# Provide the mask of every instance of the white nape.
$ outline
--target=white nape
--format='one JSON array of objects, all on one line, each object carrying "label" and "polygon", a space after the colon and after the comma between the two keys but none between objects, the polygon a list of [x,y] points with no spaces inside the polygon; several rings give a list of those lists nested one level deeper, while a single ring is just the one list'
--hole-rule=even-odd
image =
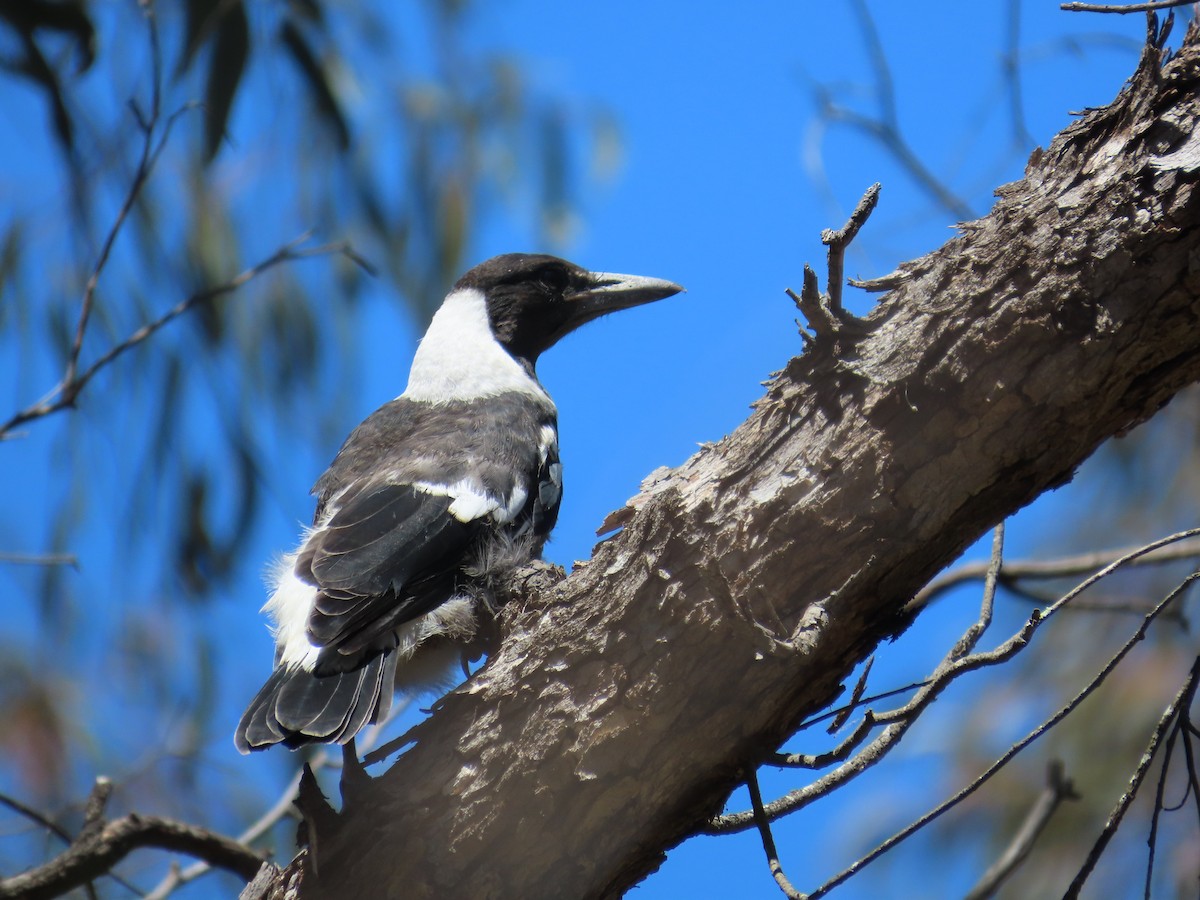
[{"label": "white nape", "polygon": [[408,399],[433,403],[476,400],[511,392],[525,393],[549,404],[549,397],[541,386],[496,340],[492,332],[484,295],[477,288],[455,290],[448,295],[434,316],[415,354],[407,386],[402,396]]}]

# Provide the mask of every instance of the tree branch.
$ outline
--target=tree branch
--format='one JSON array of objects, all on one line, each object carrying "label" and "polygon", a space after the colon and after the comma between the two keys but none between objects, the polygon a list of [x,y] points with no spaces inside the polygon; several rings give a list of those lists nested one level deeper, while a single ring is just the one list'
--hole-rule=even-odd
[{"label": "tree branch", "polygon": [[750,795],[755,823],[759,831],[771,873],[780,889],[789,900],[805,900],[804,896],[795,889],[783,870],[768,820],[764,812],[760,788],[756,772],[752,771],[748,774],[746,784]]},{"label": "tree branch", "polygon": [[1126,811],[1132,803],[1145,776],[1170,725],[1176,718],[1181,717],[1193,701],[1200,676],[1200,657],[1198,657],[1179,691],[1158,722],[1147,747],[1132,777],[1128,788],[1119,799],[1103,829],[1080,870],[1064,895],[1064,900],[1078,897],[1085,883],[1108,844],[1118,829]]},{"label": "tree branch", "polygon": [[1151,0],[1144,2],[1124,5],[1114,4],[1101,4],[1082,2],[1065,2],[1060,4],[1060,10],[1066,11],[1123,14],[1142,12],[1147,12],[1193,5],[1196,0]]},{"label": "tree branch", "polygon": [[984,900],[993,896],[1003,883],[1029,854],[1041,833],[1063,800],[1079,798],[1070,779],[1066,777],[1061,760],[1052,760],[1047,767],[1046,784],[1010,844],[963,900]]},{"label": "tree branch", "polygon": [[963,801],[986,783],[1020,752],[1064,719],[1101,685],[1133,648],[1143,639],[1150,624],[1166,609],[1195,581],[1200,578],[1200,573],[1194,573],[1167,595],[1143,621],[1140,627],[1110,659],[1100,671],[1070,700],[1056,712],[1023,738],[1012,745],[978,777],[951,797],[910,824],[842,871],[828,880],[807,896],[812,900],[816,900],[847,880],[864,867]]},{"label": "tree branch", "polygon": [[305,233],[224,283],[195,293],[181,301],[157,318],[143,325],[119,343],[111,347],[81,373],[71,375],[70,380],[62,382],[44,399],[12,415],[9,420],[0,425],[0,441],[10,438],[14,429],[27,422],[47,416],[73,406],[79,394],[93,377],[127,351],[139,345],[172,321],[197,306],[233,292],[267,271],[279,265],[316,256],[340,254],[360,265],[365,265],[346,242],[337,242],[306,248],[300,246],[310,238],[310,233]]},{"label": "tree branch", "polygon": [[[1200,36],[1193,27],[1170,64],[1153,45],[1117,101],[1076,121],[1029,164],[1024,181],[1002,187],[995,208],[933,254],[911,263],[867,319],[850,367],[825,344],[789,362],[738,430],[653,481],[615,535],[567,579],[508,606],[502,616],[503,639],[485,666],[410,733],[408,748],[371,784],[370,801],[348,802],[316,848],[321,878],[305,879],[305,898],[395,892],[414,898],[457,896],[468,885],[475,895],[617,897],[660,864],[665,851],[710,821],[748,768],[772,754],[806,717],[829,704],[859,662],[910,622],[906,607],[917,591],[999,521],[1068,478],[1101,442],[1152,415],[1180,389],[1200,378],[1200,293],[1194,274],[1200,242],[1200,168],[1188,150],[1200,109]],[[963,657],[986,665],[990,650]]]},{"label": "tree branch", "polygon": [[[1034,560],[1006,561],[999,575],[1000,584],[1009,587],[1022,580],[1048,580],[1070,577],[1108,567],[1122,559],[1132,566],[1158,565],[1200,557],[1200,540],[1187,540],[1160,545],[1148,552],[1142,547],[1131,547],[1085,553],[1048,560]],[[915,613],[949,590],[963,583],[984,578],[991,564],[984,562],[976,562],[962,565],[940,575],[920,590],[909,605],[909,611]]]},{"label": "tree branch", "polygon": [[104,807],[111,792],[111,783],[106,779],[98,779],[85,811],[85,824],[80,833],[63,853],[42,866],[0,881],[0,898],[30,900],[57,897],[106,874],[130,852],[141,847],[156,847],[185,853],[204,860],[211,865],[231,871],[248,880],[253,877],[263,862],[263,858],[239,842],[199,827],[168,819],[131,814],[106,823],[103,818]]}]

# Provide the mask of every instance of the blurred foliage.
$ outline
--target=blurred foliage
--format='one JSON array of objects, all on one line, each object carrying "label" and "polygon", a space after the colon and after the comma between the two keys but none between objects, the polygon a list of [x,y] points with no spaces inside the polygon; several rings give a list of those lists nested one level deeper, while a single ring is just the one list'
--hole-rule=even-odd
[{"label": "blurred foliage", "polygon": [[[399,16],[384,5],[331,0],[190,0],[158,3],[100,0],[0,0],[0,99],[18,129],[5,137],[29,169],[0,173],[0,356],[13,383],[5,392],[6,417],[51,389],[66,367],[88,277],[137,172],[144,127],[161,102],[156,138],[171,130],[100,278],[79,361],[85,365],[190,294],[220,284],[310,229],[318,240],[346,240],[383,274],[376,282],[343,258],[282,266],[174,323],[112,366],[83,392],[76,411],[27,423],[5,453],[32,446],[42,468],[15,477],[45,481],[44,534],[0,520],[0,551],[40,554],[72,551],[85,532],[108,549],[81,567],[0,565],[10,603],[34,615],[33,638],[19,630],[0,635],[1,786],[19,785],[26,801],[68,815],[96,771],[125,754],[141,797],[170,795],[175,813],[199,801],[197,748],[212,738],[216,650],[204,615],[238,575],[263,563],[238,551],[259,523],[274,487],[269,459],[280,453],[327,452],[354,422],[355,408],[342,400],[361,378],[366,361],[349,340],[360,330],[367,300],[394,299],[419,329],[466,262],[479,232],[501,212],[533,209],[538,240],[552,243],[569,224],[577,168],[569,154],[585,145],[589,129],[611,141],[608,123],[527,88],[514,59],[463,50],[474,7],[454,0],[410,4]],[[159,721],[111,722],[113,698],[129,710],[156,709]],[[166,759],[145,758],[144,726],[170,744]],[[99,704],[88,692],[102,684],[106,700]]]}]

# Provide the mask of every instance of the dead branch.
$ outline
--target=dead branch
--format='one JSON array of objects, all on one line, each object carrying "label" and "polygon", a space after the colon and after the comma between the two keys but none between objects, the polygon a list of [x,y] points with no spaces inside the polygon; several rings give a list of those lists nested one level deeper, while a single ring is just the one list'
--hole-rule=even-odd
[{"label": "dead branch", "polygon": [[[1029,165],[1024,181],[1003,187],[994,210],[930,256],[905,266],[910,274],[867,318],[868,333],[854,342],[854,370],[828,353],[806,353],[787,364],[741,428],[659,479],[617,536],[600,545],[589,564],[546,591],[530,593],[504,620],[504,638],[485,666],[410,733],[411,746],[372,785],[370,802],[347,803],[318,847],[320,878],[304,882],[310,898],[393,889],[414,898],[457,895],[468,872],[471,891],[521,896],[617,897],[658,865],[664,852],[711,819],[748,767],[778,748],[804,718],[829,704],[861,659],[908,624],[904,608],[918,590],[989,528],[1069,476],[1101,442],[1156,412],[1174,393],[1200,378],[1200,298],[1195,289],[1194,258],[1200,239],[1199,169],[1184,152],[1192,130],[1167,126],[1200,118],[1200,34],[1194,28],[1167,66],[1160,47],[1149,47],[1135,76],[1116,102],[1075,122]],[[962,657],[987,665],[987,651]]]},{"label": "dead branch", "polygon": [[1009,845],[966,896],[964,900],[985,900],[993,895],[1026,857],[1033,848],[1037,839],[1063,800],[1078,799],[1073,783],[1065,774],[1064,766],[1060,760],[1053,760],[1047,765],[1046,784]]},{"label": "dead branch", "polygon": [[1200,683],[1200,658],[1198,656],[1180,689],[1159,720],[1143,755],[1130,780],[1129,786],[1119,799],[1081,868],[1064,895],[1064,900],[1077,898],[1099,859],[1119,827],[1126,811],[1132,803],[1168,729],[1174,721],[1184,717],[1194,698],[1197,687]]},{"label": "dead branch", "polygon": [[1195,0],[1149,0],[1145,2],[1124,5],[1116,4],[1101,4],[1082,2],[1065,2],[1060,4],[1060,10],[1072,12],[1087,12],[1117,14],[1126,14],[1140,12],[1149,12],[1186,6],[1194,5]]},{"label": "dead branch", "polygon": [[[1031,560],[1005,561],[999,576],[1001,586],[1010,587],[1023,580],[1049,580],[1076,576],[1110,566],[1123,558],[1129,566],[1158,565],[1200,557],[1200,540],[1171,541],[1149,552],[1140,547],[1131,547],[1085,553],[1047,560]],[[940,575],[919,591],[910,604],[909,611],[915,613],[954,587],[967,582],[984,578],[990,566],[989,562],[975,562],[962,565]]]},{"label": "dead branch", "polygon": [[1200,576],[1199,572],[1191,575],[1167,595],[1143,621],[1138,629],[1093,678],[1073,697],[1056,712],[1023,738],[1012,745],[977,778],[950,798],[913,822],[810,893],[809,900],[816,900],[845,881],[864,867],[963,801],[986,783],[1020,752],[1064,719],[1101,685],[1135,646],[1143,640],[1150,624],[1177,600]]},{"label": "dead branch", "polygon": [[0,898],[35,900],[59,896],[109,873],[116,864],[133,850],[143,847],[155,847],[184,853],[204,860],[213,866],[231,871],[247,880],[253,877],[263,862],[263,857],[239,842],[202,828],[169,819],[131,814],[105,823],[102,812],[112,788],[107,779],[98,779],[86,809],[84,827],[66,850],[52,860],[31,870],[0,881]]}]

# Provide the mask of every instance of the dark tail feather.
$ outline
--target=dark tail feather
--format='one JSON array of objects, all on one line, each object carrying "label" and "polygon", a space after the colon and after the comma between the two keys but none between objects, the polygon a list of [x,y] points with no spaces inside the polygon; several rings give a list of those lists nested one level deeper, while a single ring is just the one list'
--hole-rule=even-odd
[{"label": "dark tail feather", "polygon": [[235,735],[235,746],[243,754],[280,743],[293,748],[312,742],[333,742],[344,744],[369,722],[375,722],[385,717],[391,705],[397,660],[395,653],[389,651],[375,656],[356,669],[320,675],[298,668],[278,667],[250,703],[240,722]]}]

